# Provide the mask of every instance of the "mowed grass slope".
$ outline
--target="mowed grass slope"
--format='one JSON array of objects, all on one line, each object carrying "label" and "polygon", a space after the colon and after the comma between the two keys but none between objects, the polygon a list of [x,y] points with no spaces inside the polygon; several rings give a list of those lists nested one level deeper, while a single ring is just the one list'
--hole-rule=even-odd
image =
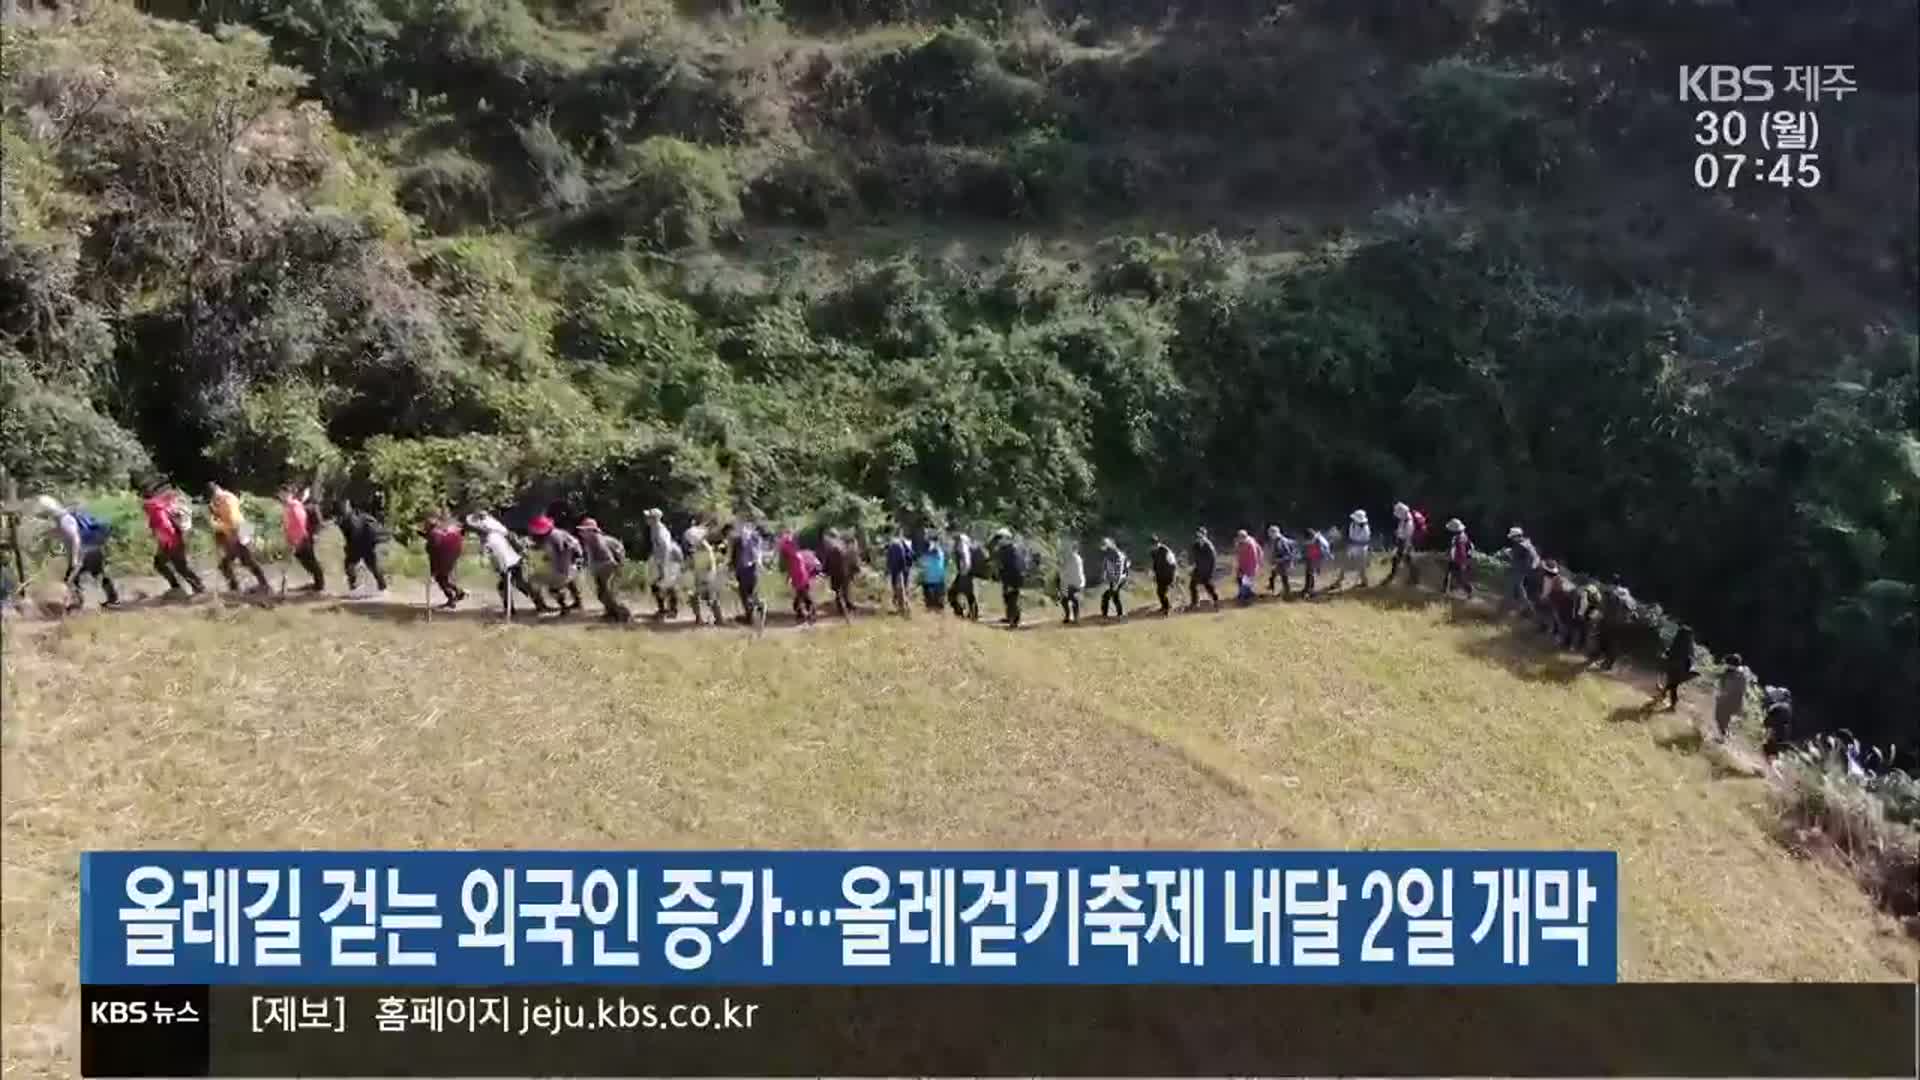
[{"label": "mowed grass slope", "polygon": [[414,623],[402,603],[154,610],[9,627],[5,651],[4,858],[6,1069],[71,1071],[77,1027],[77,854],[99,848],[806,847],[1594,848],[1618,850],[1623,873],[1622,977],[1629,980],[1890,979],[1910,976],[1915,954],[1842,872],[1790,857],[1769,838],[1763,787],[1687,752],[1688,718],[1641,719],[1642,690],[1593,675],[1488,621],[1378,590],[1322,603],[1013,633],[943,618],[831,620],[810,631],[661,633],[578,624],[505,627],[477,616]]}]

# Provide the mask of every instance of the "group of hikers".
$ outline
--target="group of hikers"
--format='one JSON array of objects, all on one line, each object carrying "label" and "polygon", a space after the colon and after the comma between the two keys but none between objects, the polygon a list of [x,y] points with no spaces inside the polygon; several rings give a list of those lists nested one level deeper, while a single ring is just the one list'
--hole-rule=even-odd
[{"label": "group of hikers", "polygon": [[[747,517],[715,527],[697,522],[674,536],[659,508],[645,511],[647,575],[657,621],[679,619],[683,594],[695,624],[722,624],[723,571],[731,579],[744,623],[765,618],[758,581],[766,568],[785,573],[797,621],[815,622],[814,581],[825,578],[838,614],[850,617],[858,608],[852,592],[866,560],[856,534],[827,528],[816,548],[802,546],[794,530],[767,533]],[[563,526],[554,510],[531,517],[522,535],[483,509],[459,517],[444,508],[427,516],[404,540],[421,542],[444,609],[454,609],[469,596],[456,579],[471,536],[495,575],[500,606],[510,618],[518,595],[537,613],[567,615],[584,609],[580,577],[590,575],[603,618],[623,623],[635,618],[617,583],[629,556],[623,543],[588,515]],[[884,543],[883,562],[894,611],[909,615],[915,580],[926,610],[979,620],[978,580],[999,583],[1005,626],[1023,625],[1022,595],[1030,585],[1049,585],[1066,624],[1078,624],[1089,572],[1076,540],[1061,541],[1048,582],[1034,546],[1001,527],[981,546],[963,531],[925,532],[915,541],[899,526]],[[1582,653],[1601,670],[1615,667],[1637,604],[1622,580],[1579,582],[1542,554],[1521,526],[1505,535],[1500,612],[1520,611],[1565,649]],[[1374,535],[1366,510],[1355,509],[1343,528],[1292,533],[1271,524],[1263,541],[1241,528],[1230,541],[1236,604],[1251,605],[1265,592],[1284,600],[1313,599],[1330,571],[1340,591],[1350,575],[1369,588]],[[389,588],[380,548],[394,537],[375,516],[340,498],[324,514],[309,490],[287,487],[278,493],[285,546],[310,579],[299,592],[324,593],[328,577],[314,550],[318,532],[329,518],[342,535],[347,588],[357,591],[363,570],[381,593]],[[109,609],[121,603],[104,558],[110,527],[84,509],[43,494],[28,508],[50,521],[65,555],[70,609],[84,604],[83,579],[98,578]],[[153,567],[176,597],[206,591],[186,554],[195,504],[174,487],[156,484],[142,490],[142,509],[155,545]],[[205,501],[221,573],[231,591],[242,591],[236,566],[253,578],[248,593],[271,592],[240,497],[210,482]],[[1383,583],[1419,584],[1417,553],[1427,541],[1427,514],[1396,502],[1386,544],[1392,559]],[[1203,526],[1187,547],[1186,609],[1219,608],[1220,551]],[[1100,543],[1098,571],[1102,619],[1124,619],[1133,560],[1110,536]],[[1464,523],[1446,520],[1442,593],[1474,595],[1475,547]],[[1756,680],[1737,653],[1725,657],[1715,695],[1715,737],[1724,739]],[[1681,687],[1697,676],[1694,631],[1680,624],[1666,648],[1658,701],[1675,710]],[[1160,616],[1170,615],[1182,563],[1171,545],[1153,535],[1147,560]],[[1769,748],[1784,745],[1793,735],[1791,694],[1782,687],[1761,688]]]}]

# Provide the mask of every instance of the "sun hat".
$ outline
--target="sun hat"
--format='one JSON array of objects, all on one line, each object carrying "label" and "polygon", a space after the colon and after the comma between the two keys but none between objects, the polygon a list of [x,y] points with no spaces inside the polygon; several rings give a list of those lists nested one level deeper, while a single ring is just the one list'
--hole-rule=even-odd
[{"label": "sun hat", "polygon": [[1465,525],[1457,518],[1451,518],[1446,522],[1445,527],[1447,531],[1456,533],[1465,531]]},{"label": "sun hat", "polygon": [[44,494],[35,499],[33,505],[42,513],[52,516],[57,517],[65,513],[65,508],[53,496]]},{"label": "sun hat", "polygon": [[1392,508],[1393,513],[1395,517],[1406,517],[1411,513],[1410,508],[1403,502],[1395,502]]},{"label": "sun hat", "polygon": [[576,528],[583,531],[598,531],[599,527],[596,520],[590,517],[581,519]]},{"label": "sun hat", "polygon": [[536,537],[542,537],[552,532],[554,524],[550,518],[544,515],[534,517],[530,522],[528,529],[529,534]]},{"label": "sun hat", "polygon": [[1273,538],[1278,538],[1281,534],[1281,528],[1277,525],[1269,525],[1267,532],[1268,537]]},{"label": "sun hat", "polygon": [[1356,510],[1350,515],[1351,519],[1354,523],[1364,525],[1368,523],[1368,516],[1364,510]]},{"label": "sun hat", "polygon": [[1519,525],[1513,525],[1508,531],[1507,535],[1509,539],[1517,539],[1524,536],[1524,531]]}]

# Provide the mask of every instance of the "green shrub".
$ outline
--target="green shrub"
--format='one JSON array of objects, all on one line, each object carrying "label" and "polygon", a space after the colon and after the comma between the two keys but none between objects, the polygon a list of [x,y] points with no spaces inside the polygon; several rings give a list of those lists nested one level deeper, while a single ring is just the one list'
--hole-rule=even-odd
[{"label": "green shrub", "polygon": [[31,374],[23,357],[0,345],[0,467],[25,488],[70,489],[77,487],[116,487],[127,483],[131,473],[149,468],[149,456],[136,438],[83,399],[43,384]]},{"label": "green shrub", "polygon": [[400,203],[408,212],[417,216],[434,232],[452,232],[471,225],[491,225],[496,220],[492,170],[485,165],[456,151],[440,151],[401,171],[397,184]]},{"label": "green shrub", "polygon": [[262,491],[275,491],[281,483],[332,474],[343,462],[342,452],[329,440],[322,418],[321,395],[309,384],[296,379],[255,386],[244,395],[236,415],[223,425],[206,453],[211,464],[218,468],[226,486]]},{"label": "green shrub", "polygon": [[361,457],[369,495],[396,533],[443,506],[456,510],[500,506],[509,501],[516,488],[516,472],[521,457],[511,441],[499,436],[467,436],[456,438],[398,439],[379,437],[369,441]]},{"label": "green shrub", "polygon": [[1420,155],[1458,182],[1488,174],[1511,184],[1536,186],[1553,184],[1576,150],[1576,131],[1568,116],[1572,93],[1566,80],[1552,72],[1495,67],[1449,58],[1427,66],[1417,74],[1407,104],[1410,132]]},{"label": "green shrub", "polygon": [[923,43],[882,52],[868,59],[859,70],[859,110],[857,116],[842,116],[842,123],[857,129],[869,124],[896,138],[913,141],[982,142],[1003,138],[1048,122],[1054,110],[1048,92],[1041,84],[1002,69],[992,46],[978,35],[962,30],[942,30]]},{"label": "green shrub", "polygon": [[732,234],[743,218],[737,185],[724,156],[672,137],[656,137],[645,140],[627,154],[622,167],[628,181],[613,195],[603,219],[658,251],[708,246],[717,239]]},{"label": "green shrub", "polygon": [[840,165],[829,156],[821,154],[781,154],[748,183],[743,198],[743,207],[747,213],[762,221],[790,223],[814,227],[826,226],[835,215],[852,205],[855,196],[853,185]]}]

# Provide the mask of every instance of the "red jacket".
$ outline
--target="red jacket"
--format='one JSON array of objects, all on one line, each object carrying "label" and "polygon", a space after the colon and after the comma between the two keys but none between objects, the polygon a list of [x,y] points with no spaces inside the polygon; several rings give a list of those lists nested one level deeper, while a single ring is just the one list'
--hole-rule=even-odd
[{"label": "red jacket", "polygon": [[431,571],[440,574],[449,572],[456,566],[464,551],[464,538],[459,526],[448,524],[431,528],[427,534],[427,544]]},{"label": "red jacket", "polygon": [[161,493],[145,498],[142,504],[148,524],[158,546],[164,550],[171,550],[181,543],[181,535],[168,513],[174,498],[170,493]]}]

